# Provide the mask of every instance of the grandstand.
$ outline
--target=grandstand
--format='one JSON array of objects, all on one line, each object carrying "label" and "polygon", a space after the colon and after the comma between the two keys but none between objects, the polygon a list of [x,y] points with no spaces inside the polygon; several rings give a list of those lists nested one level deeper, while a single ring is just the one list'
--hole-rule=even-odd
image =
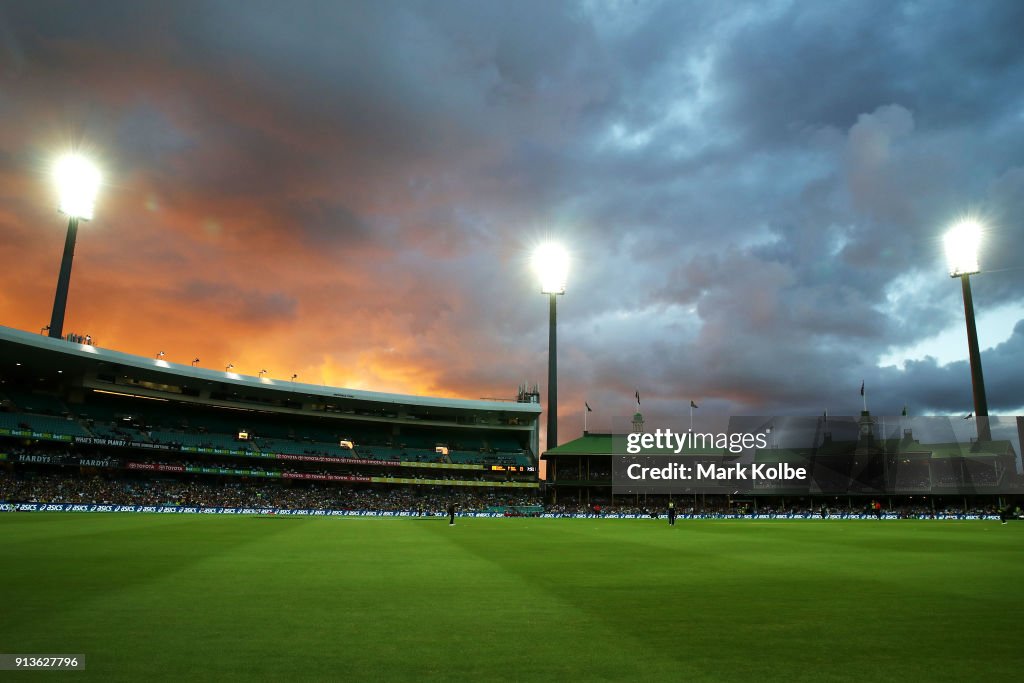
[{"label": "grandstand", "polygon": [[0,469],[25,490],[49,490],[44,484],[54,478],[99,477],[121,492],[157,487],[175,491],[198,485],[211,500],[258,480],[264,496],[296,497],[284,489],[333,486],[317,495],[300,496],[339,503],[343,499],[397,499],[441,505],[447,499],[472,500],[476,508],[499,508],[512,499],[527,508],[537,503],[538,422],[540,407],[535,396],[523,392],[508,401],[454,399],[381,393],[302,384],[183,366],[0,327],[0,454]]}]

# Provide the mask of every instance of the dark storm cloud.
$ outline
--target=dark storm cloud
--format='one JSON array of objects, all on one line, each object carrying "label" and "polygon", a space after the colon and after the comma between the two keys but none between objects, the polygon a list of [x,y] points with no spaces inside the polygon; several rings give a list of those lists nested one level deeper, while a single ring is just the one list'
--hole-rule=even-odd
[{"label": "dark storm cloud", "polygon": [[790,134],[805,126],[850,127],[860,115],[895,101],[915,112],[927,123],[946,126],[968,123],[980,117],[998,117],[1016,106],[1017,97],[1006,89],[1024,84],[1024,68],[1020,63],[1019,27],[1024,24],[1024,8],[1016,2],[982,2],[966,4],[954,1],[920,3],[860,2],[833,4],[802,2],[783,4],[781,11],[755,17],[733,35],[715,72],[726,84],[730,104],[728,110],[737,122],[769,144],[785,143]]},{"label": "dark storm cloud", "polygon": [[[148,316],[185,298],[192,306],[173,310],[178,345],[206,355],[298,369],[321,380],[376,388],[472,396],[503,394],[545,375],[547,303],[530,280],[526,255],[547,234],[562,236],[575,252],[568,293],[559,302],[563,414],[571,422],[587,396],[596,419],[630,412],[637,387],[651,418],[685,413],[692,398],[709,411],[858,411],[860,380],[867,380],[876,406],[959,412],[970,387],[960,364],[915,360],[904,369],[878,366],[885,354],[963,323],[958,287],[945,276],[939,234],[958,214],[974,209],[991,224],[974,293],[979,309],[1024,304],[1019,248],[1024,224],[1024,142],[1019,134],[1024,98],[1023,6],[1017,2],[454,2],[72,2],[0,4],[0,200],[0,256],[8,266],[4,286],[38,276],[60,250],[56,228],[38,255],[17,259],[50,209],[48,195],[27,199],[53,142],[85,141],[104,151],[112,181],[82,256],[105,268],[90,275],[104,291],[134,286]],[[992,408],[1018,408],[1020,331],[987,354]],[[89,309],[89,329],[110,328],[104,338],[148,353],[155,340],[118,318],[136,311]],[[4,322],[30,328],[50,286],[4,305]],[[209,353],[181,334],[192,329],[218,340]]]}]

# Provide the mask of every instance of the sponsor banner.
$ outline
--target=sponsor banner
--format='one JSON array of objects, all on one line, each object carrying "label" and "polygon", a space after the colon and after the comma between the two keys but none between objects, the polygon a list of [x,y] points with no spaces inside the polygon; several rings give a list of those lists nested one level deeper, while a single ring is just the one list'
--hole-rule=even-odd
[{"label": "sponsor banner", "polygon": [[21,454],[17,456],[17,461],[21,463],[40,464],[63,464],[65,460],[65,457],[61,455],[47,454]]},{"label": "sponsor banner", "polygon": [[[430,512],[422,514],[408,511],[338,510],[304,509],[290,509],[267,507],[221,507],[120,505],[35,503],[0,503],[0,511],[33,512],[109,512],[132,513],[243,515],[312,516],[318,517],[337,516],[415,517],[419,516],[434,517],[447,517],[444,512]],[[464,516],[499,517],[504,516],[494,513],[478,513]]]},{"label": "sponsor banner", "polygon": [[175,472],[185,472],[185,467],[181,466],[150,463],[130,462],[126,464],[126,469],[152,471]]},{"label": "sponsor banner", "polygon": [[177,451],[181,450],[180,446],[173,444],[167,444],[133,441],[129,444],[131,448],[154,450]]},{"label": "sponsor banner", "polygon": [[281,474],[282,477],[288,479],[314,480],[319,481],[341,481],[364,482],[369,482],[374,479],[370,477],[353,475],[335,475],[311,473],[296,473],[286,472]]},{"label": "sponsor banner", "polygon": [[525,488],[539,488],[539,482],[524,482],[464,480],[430,479],[401,478],[391,477],[373,477],[368,479],[375,483],[402,484],[429,485],[475,487]]},{"label": "sponsor banner", "polygon": [[408,467],[432,468],[453,469],[469,469],[473,470],[488,469],[490,465],[478,464],[455,463],[421,462],[419,461],[403,461],[396,464]]},{"label": "sponsor banner", "polygon": [[125,467],[132,470],[172,472],[230,476],[241,476],[267,478],[278,478],[317,481],[357,482],[370,483],[428,485],[518,488],[539,488],[539,482],[475,481],[381,477],[372,477],[360,475],[344,475],[313,473],[301,473],[221,468],[211,467],[166,465],[149,463],[129,462]]},{"label": "sponsor banner", "polygon": [[271,456],[279,459],[312,462],[337,463],[353,465],[425,468],[460,469],[480,470],[488,467],[480,464],[465,464],[382,460],[362,458],[304,455],[278,453]]},{"label": "sponsor banner", "polygon": [[[289,509],[266,507],[242,507],[155,506],[94,504],[18,503],[0,503],[0,512],[106,512],[174,514],[267,515],[300,516],[447,517],[444,512],[427,512],[421,515],[417,512],[407,511],[339,510]],[[716,519],[741,520],[786,519],[799,520],[820,519],[820,515],[808,513],[792,514],[760,514],[756,515],[710,514],[679,514],[676,519]],[[652,519],[651,515],[618,513],[600,514],[558,513],[544,513],[539,516],[543,518],[620,519]],[[999,521],[1000,516],[992,514],[937,513],[936,515],[924,514],[909,515],[903,519],[965,520]],[[874,514],[831,514],[826,519],[872,520],[878,521]],[[458,517],[491,518],[505,518],[504,513],[490,512],[459,513]],[[893,520],[900,519],[896,515],[887,514],[882,519]],[[666,519],[667,515],[657,515],[654,519]]]},{"label": "sponsor banner", "polygon": [[123,447],[131,446],[133,442],[128,439],[121,439],[97,437],[75,437],[75,444],[96,445]]},{"label": "sponsor banner", "polygon": [[[109,458],[97,458],[81,457],[77,459],[77,465],[84,467],[111,468],[116,468],[120,467],[120,460]],[[76,463],[68,463],[72,465]]]},{"label": "sponsor banner", "polygon": [[163,444],[140,441],[135,441],[128,439],[122,439],[102,437],[84,437],[78,436],[74,438],[74,443],[84,445],[94,445],[116,447],[153,450],[169,450],[173,451],[182,450],[178,446],[170,444]]},{"label": "sponsor banner", "polygon": [[227,449],[211,447],[180,446],[180,451],[188,453],[194,453],[207,454],[240,456],[245,457],[250,456],[253,452],[241,449]]},{"label": "sponsor banner", "polygon": [[20,463],[93,467],[108,468],[116,468],[120,466],[120,460],[109,458],[100,458],[80,457],[76,455],[46,454],[16,454],[12,459]]},{"label": "sponsor banner", "polygon": [[184,472],[185,468],[180,465],[166,465],[154,463],[129,463],[124,466],[131,470],[144,470],[150,472]]},{"label": "sponsor banner", "polygon": [[8,436],[22,438],[29,438],[39,440],[43,440],[67,442],[71,442],[74,438],[69,435],[59,434],[55,434],[47,432],[40,432],[18,428],[14,429],[8,428],[0,428],[0,436]]},{"label": "sponsor banner", "polygon": [[283,454],[276,454],[277,459],[301,461],[318,462],[341,463],[355,465],[396,466],[402,465],[402,463],[397,461],[385,461],[370,459],[351,458],[347,457],[319,456],[305,455]]},{"label": "sponsor banner", "polygon": [[278,455],[271,452],[263,452],[255,450],[243,450],[241,451],[228,453],[229,455],[233,455],[239,457],[253,458],[265,460],[273,460],[278,459]]},{"label": "sponsor banner", "polygon": [[232,469],[211,467],[185,466],[185,471],[191,473],[237,476],[249,476],[269,478],[276,478],[281,477],[281,472],[271,472],[259,470]]},{"label": "sponsor banner", "polygon": [[[767,514],[749,515],[727,514],[687,514],[679,513],[676,519],[710,519],[749,520],[780,519],[803,520],[821,519],[820,514],[805,513],[795,514]],[[538,516],[543,518],[618,519],[668,519],[666,514],[653,515],[648,514],[604,513],[544,513]],[[925,514],[910,514],[904,517],[889,513],[883,515],[882,520],[894,520],[905,519],[924,520],[928,519],[943,520],[1000,520],[999,515],[987,514],[939,513],[935,515]],[[879,521],[875,514],[829,514],[824,519],[868,520]]]}]

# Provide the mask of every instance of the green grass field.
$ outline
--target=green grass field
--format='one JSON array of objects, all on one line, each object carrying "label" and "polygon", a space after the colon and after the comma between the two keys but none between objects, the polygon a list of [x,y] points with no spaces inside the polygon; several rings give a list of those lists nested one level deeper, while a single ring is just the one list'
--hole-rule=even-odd
[{"label": "green grass field", "polygon": [[0,515],[0,653],[82,653],[88,662],[86,671],[16,676],[78,680],[657,680],[1010,680],[1024,668],[1020,613],[1024,591],[1024,524],[975,521],[680,521],[674,529],[656,520],[461,519],[451,529],[443,519],[218,517],[183,515],[9,513]]}]

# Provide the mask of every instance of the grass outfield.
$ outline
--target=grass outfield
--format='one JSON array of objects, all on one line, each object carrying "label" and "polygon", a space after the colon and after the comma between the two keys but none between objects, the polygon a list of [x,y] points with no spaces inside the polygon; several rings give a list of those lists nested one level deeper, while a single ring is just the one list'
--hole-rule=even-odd
[{"label": "grass outfield", "polygon": [[1024,524],[977,521],[708,520],[679,521],[674,529],[657,520],[461,519],[450,529],[445,519],[236,517],[69,513],[0,513],[0,653],[83,653],[88,669],[58,675],[69,680],[653,680],[1012,680],[1024,669],[1020,612],[1024,596]]}]

